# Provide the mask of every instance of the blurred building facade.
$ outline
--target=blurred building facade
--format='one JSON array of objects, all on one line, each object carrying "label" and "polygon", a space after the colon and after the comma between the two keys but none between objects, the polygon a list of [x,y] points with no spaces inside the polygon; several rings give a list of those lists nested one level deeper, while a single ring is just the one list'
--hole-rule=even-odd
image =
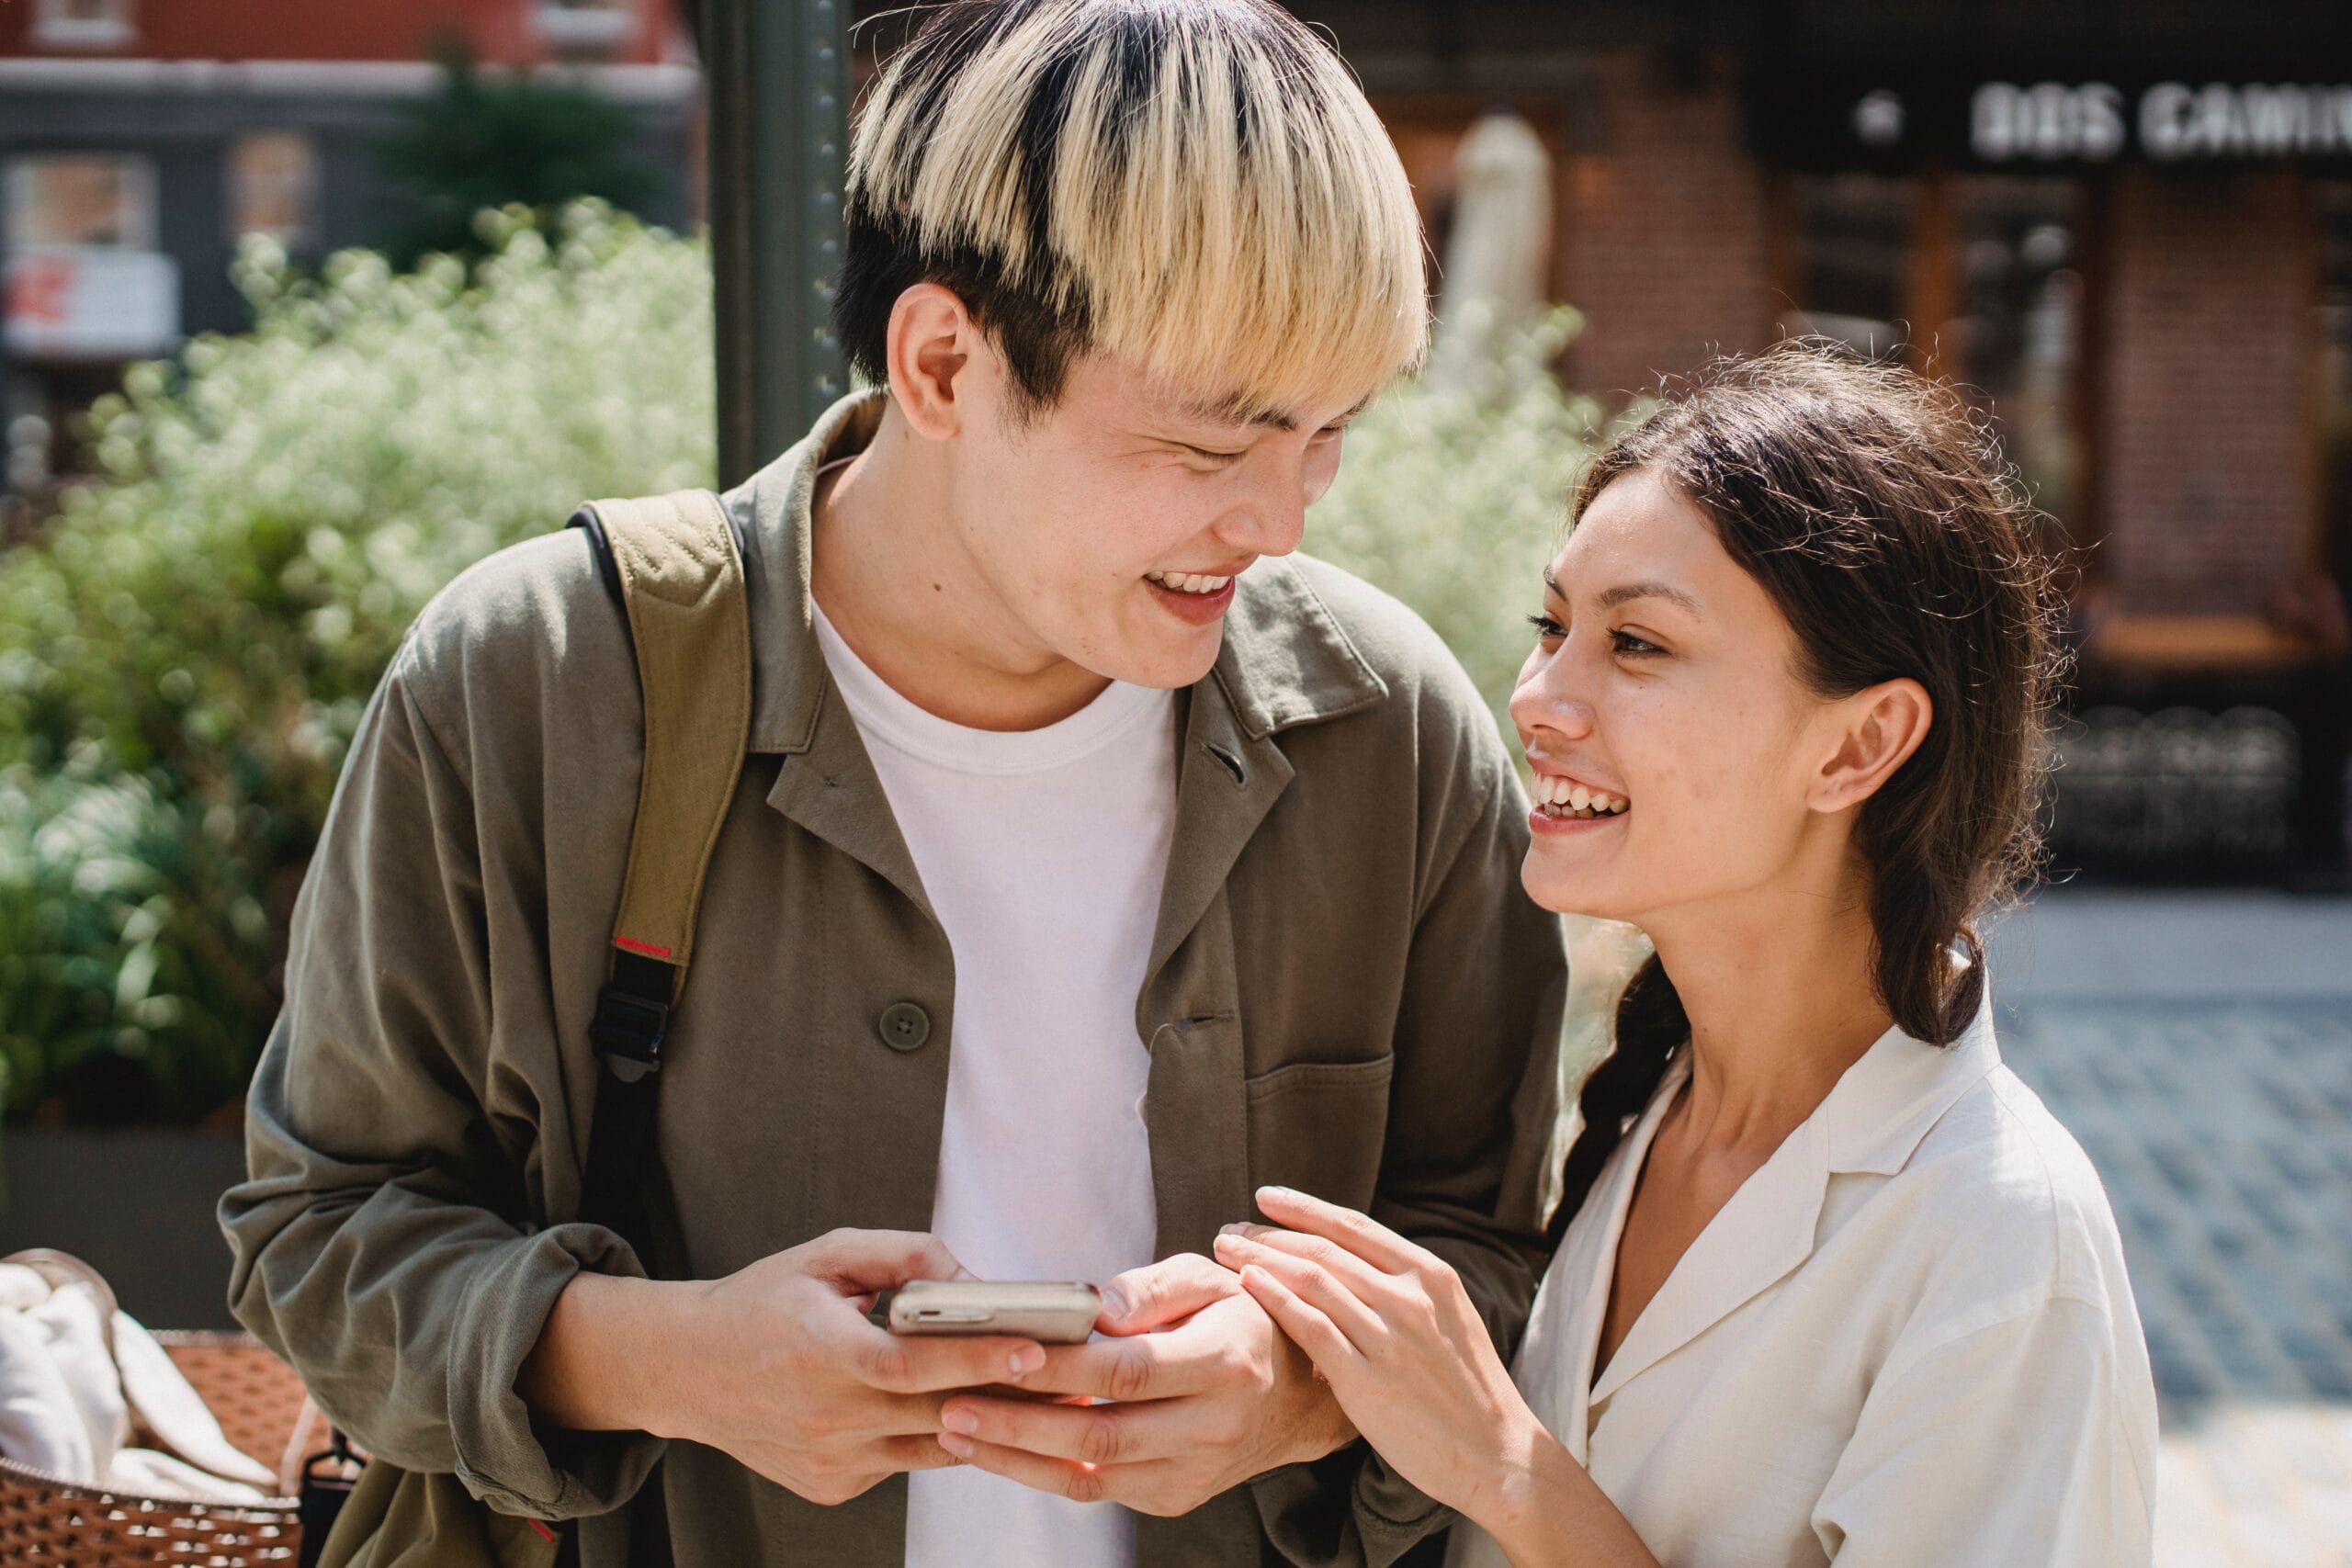
[{"label": "blurred building facade", "polygon": [[2104,738],[2122,790],[2101,829],[2086,767],[2073,797],[2075,824],[2129,841],[2171,840],[2218,863],[2342,855],[2347,682],[2344,596],[2352,590],[2352,7],[2270,0],[1291,0],[1292,10],[1335,35],[1398,143],[1442,256],[1465,130],[1498,108],[1524,118],[1553,154],[1550,292],[1587,318],[1561,368],[1572,387],[1628,400],[1722,353],[1814,332],[1906,359],[1969,388],[2060,531],[2083,658],[2081,710],[2115,722],[2165,714],[2169,727]]},{"label": "blurred building facade", "polygon": [[307,0],[21,0],[0,8],[0,245],[6,256],[6,412],[17,479],[71,450],[65,416],[118,380],[124,362],[170,352],[189,333],[241,328],[249,316],[230,278],[230,263],[243,236],[266,232],[307,262],[342,246],[381,243],[393,198],[372,149],[403,124],[401,109],[443,90],[436,53],[458,43],[487,73],[549,67],[631,108],[638,124],[637,157],[667,178],[644,215],[677,226],[687,221],[696,147],[697,69],[677,0],[352,0],[322,6]]}]

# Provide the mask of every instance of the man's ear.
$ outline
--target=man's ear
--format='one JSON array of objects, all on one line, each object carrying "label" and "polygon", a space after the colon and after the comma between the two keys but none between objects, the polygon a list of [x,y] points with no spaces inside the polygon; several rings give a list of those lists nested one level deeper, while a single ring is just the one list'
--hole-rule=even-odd
[{"label": "man's ear", "polygon": [[1828,813],[1857,807],[1876,793],[1892,774],[1918,750],[1933,720],[1933,702],[1916,679],[1901,678],[1872,685],[1833,705],[1839,721],[1833,751],[1812,782],[1806,803],[1815,810]]},{"label": "man's ear", "polygon": [[890,392],[899,410],[917,434],[942,441],[959,434],[970,418],[975,378],[996,370],[996,355],[959,296],[943,286],[926,281],[906,289],[893,306],[886,341],[886,367]]}]

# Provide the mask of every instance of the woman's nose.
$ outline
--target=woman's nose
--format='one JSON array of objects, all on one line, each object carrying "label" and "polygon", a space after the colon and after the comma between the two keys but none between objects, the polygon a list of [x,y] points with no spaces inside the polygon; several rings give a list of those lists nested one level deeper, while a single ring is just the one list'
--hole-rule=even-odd
[{"label": "woman's nose", "polygon": [[1539,654],[1528,666],[1507,705],[1515,727],[1525,740],[1539,730],[1551,730],[1573,741],[1589,737],[1596,727],[1596,714],[1591,705],[1569,689],[1570,680],[1566,660],[1556,656],[1545,660]]}]

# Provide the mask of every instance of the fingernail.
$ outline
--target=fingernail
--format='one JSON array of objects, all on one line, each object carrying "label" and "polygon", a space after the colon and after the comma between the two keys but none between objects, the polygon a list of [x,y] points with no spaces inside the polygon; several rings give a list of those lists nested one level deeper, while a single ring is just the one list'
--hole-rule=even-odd
[{"label": "fingernail", "polygon": [[1009,1365],[1012,1373],[1017,1376],[1035,1371],[1045,1364],[1045,1354],[1042,1348],[1034,1345],[1023,1347],[1013,1352],[1009,1359]]},{"label": "fingernail", "polygon": [[1124,1317],[1128,1309],[1126,1300],[1119,1288],[1114,1285],[1104,1285],[1099,1289],[1100,1303],[1100,1316],[1114,1320]]},{"label": "fingernail", "polygon": [[941,1436],[938,1440],[944,1449],[960,1460],[970,1458],[974,1446],[970,1438],[951,1434]]},{"label": "fingernail", "polygon": [[1216,1249],[1221,1251],[1236,1249],[1247,1239],[1238,1234],[1229,1232],[1219,1235],[1213,1244]]},{"label": "fingernail", "polygon": [[1296,1195],[1289,1188],[1277,1185],[1268,1185],[1258,1188],[1258,1195],[1262,1198],[1270,1195],[1278,1198],[1289,1198]]},{"label": "fingernail", "polygon": [[[951,1407],[943,1413],[943,1424],[950,1433],[969,1434],[977,1431],[978,1422],[977,1416],[967,1408]],[[968,1443],[965,1447],[968,1452]]]}]

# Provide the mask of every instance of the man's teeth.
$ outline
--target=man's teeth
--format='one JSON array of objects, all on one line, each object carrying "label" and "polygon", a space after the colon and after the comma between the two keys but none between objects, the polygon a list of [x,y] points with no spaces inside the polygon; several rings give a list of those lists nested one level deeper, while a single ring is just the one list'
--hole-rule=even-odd
[{"label": "man's teeth", "polygon": [[1147,579],[1171,591],[1202,594],[1215,593],[1224,589],[1231,580],[1230,576],[1178,573],[1172,574],[1155,570],[1146,573]]},{"label": "man's teeth", "polygon": [[1630,806],[1629,799],[1595,790],[1560,776],[1537,774],[1533,784],[1537,804],[1549,816],[1589,818],[1623,814]]}]

